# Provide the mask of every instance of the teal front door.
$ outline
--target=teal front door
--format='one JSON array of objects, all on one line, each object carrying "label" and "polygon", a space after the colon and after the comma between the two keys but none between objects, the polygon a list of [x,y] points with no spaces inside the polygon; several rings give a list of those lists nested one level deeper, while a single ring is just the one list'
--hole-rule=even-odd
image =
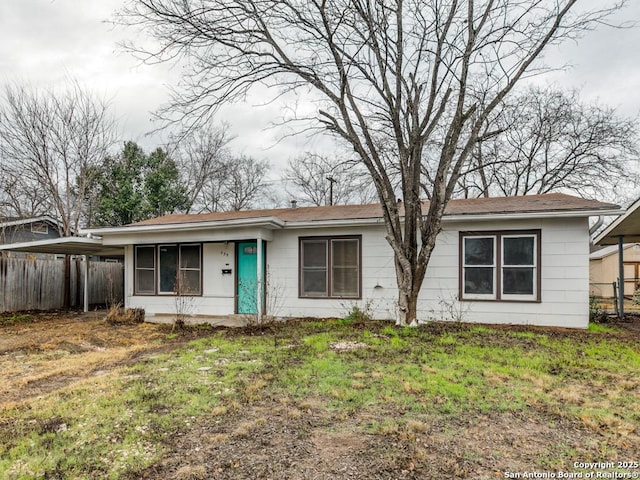
[{"label": "teal front door", "polygon": [[[257,241],[249,242],[239,242],[237,248],[238,248],[237,261],[237,313],[242,314],[251,314],[255,315],[258,311],[257,306]],[[264,258],[264,246],[263,248],[263,260]],[[262,277],[264,278],[264,267]]]}]

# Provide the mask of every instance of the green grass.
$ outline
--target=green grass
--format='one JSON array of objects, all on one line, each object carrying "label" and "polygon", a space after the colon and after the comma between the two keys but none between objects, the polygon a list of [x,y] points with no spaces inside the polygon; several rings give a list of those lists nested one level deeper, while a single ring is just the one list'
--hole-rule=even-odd
[{"label": "green grass", "polygon": [[328,414],[349,415],[356,412],[376,418],[363,427],[368,433],[389,434],[426,416],[467,418],[492,412],[533,412],[562,417],[583,424],[610,437],[621,431],[633,432],[640,419],[640,405],[636,400],[640,385],[640,356],[636,340],[619,334],[617,329],[599,327],[573,334],[553,334],[541,329],[508,329],[452,324],[403,329],[380,323],[369,323],[356,327],[347,321],[290,323],[269,334],[245,334],[223,331],[190,343],[187,347],[151,358],[0,412],[0,469],[8,479],[61,476],[68,478],[118,478],[152,464],[162,458],[165,438],[186,429],[200,419],[238,410],[254,402],[280,398],[299,405],[314,399]]},{"label": "green grass", "polygon": [[0,326],[13,325],[13,324],[26,323],[33,321],[34,317],[28,314],[2,314],[0,317]]},{"label": "green grass", "polygon": [[613,326],[610,326],[602,324],[603,323],[590,322],[588,328],[589,331],[591,332],[610,333],[614,333],[619,332],[619,329]]}]

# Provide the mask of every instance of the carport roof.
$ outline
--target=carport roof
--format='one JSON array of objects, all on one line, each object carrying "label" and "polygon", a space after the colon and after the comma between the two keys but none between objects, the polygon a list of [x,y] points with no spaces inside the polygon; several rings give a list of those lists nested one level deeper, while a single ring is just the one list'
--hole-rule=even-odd
[{"label": "carport roof", "polygon": [[598,245],[611,245],[618,244],[620,236],[624,243],[640,242],[640,198],[635,203],[628,208],[624,214],[620,216],[614,221],[601,233],[595,238],[594,243]]},{"label": "carport roof", "polygon": [[102,239],[85,237],[63,237],[51,239],[10,244],[4,245],[0,245],[0,251],[16,251],[33,253],[52,254],[88,255],[107,256],[120,256],[124,255],[124,248],[116,246],[103,246]]}]

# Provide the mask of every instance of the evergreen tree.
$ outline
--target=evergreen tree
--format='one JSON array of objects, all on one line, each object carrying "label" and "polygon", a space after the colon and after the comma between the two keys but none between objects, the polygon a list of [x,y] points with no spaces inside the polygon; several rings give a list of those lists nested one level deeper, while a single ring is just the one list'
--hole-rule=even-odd
[{"label": "evergreen tree", "polygon": [[97,189],[95,203],[95,221],[98,226],[118,226],[140,221],[152,217],[185,210],[187,203],[186,188],[182,185],[176,164],[163,149],[159,148],[148,155],[135,142],[129,141],[124,144],[122,152],[114,157],[107,157],[103,165],[97,172],[95,182]]}]

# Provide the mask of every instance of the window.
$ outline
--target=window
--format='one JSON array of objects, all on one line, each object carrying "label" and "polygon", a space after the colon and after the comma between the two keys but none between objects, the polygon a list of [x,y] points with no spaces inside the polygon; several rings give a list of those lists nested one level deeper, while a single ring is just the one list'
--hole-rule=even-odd
[{"label": "window", "polygon": [[45,223],[39,222],[41,223],[32,223],[31,226],[31,232],[37,234],[48,234],[48,225]]},{"label": "window", "polygon": [[481,232],[475,233],[461,232],[461,262],[460,298],[468,300],[500,300],[523,301],[540,301],[540,270],[539,266],[540,246],[540,230],[521,232]]},{"label": "window", "polygon": [[201,250],[200,245],[182,245],[180,248],[180,259],[179,263],[180,275],[180,286],[182,293],[185,293],[193,295],[198,295],[201,291],[200,281],[201,277]]},{"label": "window", "polygon": [[151,246],[135,246],[135,293],[140,294],[155,294],[155,247]]},{"label": "window", "polygon": [[360,253],[361,237],[312,237],[300,239],[300,297],[332,298],[360,298],[360,279],[361,275],[360,264],[361,251]]},{"label": "window", "polygon": [[159,266],[158,285],[158,294],[171,294],[176,293],[177,268],[178,264],[178,245],[160,245],[158,248],[158,262]]},{"label": "window", "polygon": [[179,293],[193,295],[201,295],[201,244],[168,244],[170,245],[147,246],[135,246],[135,293],[141,295],[170,295]]}]

